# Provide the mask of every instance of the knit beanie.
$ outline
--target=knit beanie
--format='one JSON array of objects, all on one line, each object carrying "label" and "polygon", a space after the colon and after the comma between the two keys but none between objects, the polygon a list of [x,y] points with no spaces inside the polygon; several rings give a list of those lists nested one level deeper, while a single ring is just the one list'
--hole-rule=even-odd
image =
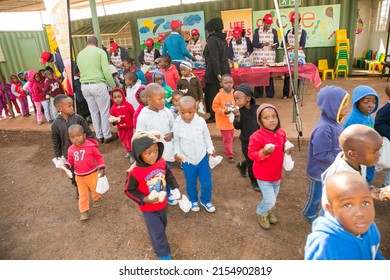
[{"label": "knit beanie", "polygon": [[240,91],[247,95],[247,96],[251,97],[251,102],[252,104],[255,103],[255,99],[253,91],[251,89],[250,85],[246,83],[243,83],[239,85],[236,89],[236,91]]},{"label": "knit beanie", "polygon": [[191,62],[183,60],[182,62],[181,60],[180,66],[182,66],[190,70],[192,70],[192,66]]}]

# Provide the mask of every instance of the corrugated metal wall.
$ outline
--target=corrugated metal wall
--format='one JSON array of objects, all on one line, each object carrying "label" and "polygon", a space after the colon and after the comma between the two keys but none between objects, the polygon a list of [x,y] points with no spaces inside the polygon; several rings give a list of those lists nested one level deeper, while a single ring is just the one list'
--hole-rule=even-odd
[{"label": "corrugated metal wall", "polygon": [[0,32],[0,43],[6,59],[6,62],[0,64],[1,70],[7,81],[8,81],[11,74],[15,74],[21,70],[41,69],[43,65],[40,62],[40,55],[41,51],[49,49],[48,43],[44,33],[44,31],[13,31],[11,32]]}]

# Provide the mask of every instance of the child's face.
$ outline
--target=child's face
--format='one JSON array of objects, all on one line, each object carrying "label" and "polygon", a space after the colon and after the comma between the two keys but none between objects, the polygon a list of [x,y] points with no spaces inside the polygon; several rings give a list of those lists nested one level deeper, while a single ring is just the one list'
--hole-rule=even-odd
[{"label": "child's face", "polygon": [[251,97],[250,97],[244,93],[236,90],[234,93],[234,98],[237,106],[240,108],[247,106],[248,103],[250,103]]},{"label": "child's face", "polygon": [[153,165],[157,160],[159,152],[159,149],[157,144],[153,144],[153,145],[149,147],[149,148],[142,152],[140,156],[141,160],[150,165]]},{"label": "child's face", "polygon": [[165,90],[162,88],[155,91],[149,96],[148,97],[148,106],[150,110],[159,111],[157,110],[162,110],[164,109],[166,100],[165,99]]},{"label": "child's face", "polygon": [[357,102],[357,107],[359,110],[361,112],[366,115],[368,115],[372,113],[376,106],[376,97],[374,96],[369,95],[361,99]]},{"label": "child's face", "polygon": [[341,109],[340,112],[339,116],[339,120],[341,120],[348,114],[349,110],[349,109],[347,104],[343,104]]},{"label": "child's face", "polygon": [[272,108],[266,108],[261,112],[260,117],[260,122],[267,130],[274,131],[276,127],[277,127],[279,122],[278,117],[276,111]]},{"label": "child's face", "polygon": [[131,86],[131,87],[135,85],[135,82],[133,80],[126,78],[125,79],[125,83],[127,86]]},{"label": "child's face", "polygon": [[38,72],[44,77],[46,77],[46,73],[47,72],[43,71]]},{"label": "child's face", "polygon": [[16,76],[12,76],[11,81],[14,82],[19,82],[19,80]]},{"label": "child's face", "polygon": [[156,74],[154,77],[154,82],[160,85],[162,85],[164,81],[164,78],[160,75]]},{"label": "child's face", "polygon": [[49,78],[47,79],[52,80],[54,78],[54,74],[52,72],[48,71],[46,71],[45,74],[46,78]]},{"label": "child's face", "polygon": [[133,64],[126,61],[123,61],[123,65],[124,69],[128,71],[131,70]]},{"label": "child's face", "polygon": [[66,117],[71,115],[74,113],[74,109],[73,100],[69,97],[68,97],[58,104],[57,105],[57,109],[62,115]]},{"label": "child's face", "polygon": [[166,60],[162,59],[160,59],[158,65],[160,68],[166,69],[168,66],[168,64]]},{"label": "child's face", "polygon": [[222,88],[226,91],[224,92],[231,92],[231,91],[233,87],[233,81],[232,77],[224,77],[221,82],[221,84]]},{"label": "child's face", "polygon": [[358,164],[362,164],[368,166],[374,166],[378,161],[380,157],[380,149],[382,146],[383,142],[381,138],[377,138],[379,139],[369,139],[365,141],[359,145],[358,146],[355,151],[356,153],[356,161]]},{"label": "child's face", "polygon": [[69,137],[72,143],[73,144],[77,146],[81,146],[85,142],[86,134],[81,130],[74,130],[69,133]]},{"label": "child's face", "polygon": [[25,75],[23,74],[18,74],[18,76],[20,80],[24,80],[25,79]]},{"label": "child's face", "polygon": [[141,102],[144,106],[148,106],[148,98],[145,90],[144,90],[140,92],[139,97],[139,98]]},{"label": "child's face", "polygon": [[172,97],[172,102],[175,107],[178,107],[180,99],[182,98],[182,95],[177,94]]},{"label": "child's face", "polygon": [[186,77],[190,77],[191,73],[191,70],[185,67],[181,66],[180,67],[180,72],[182,76]]},{"label": "child's face", "polygon": [[35,74],[34,77],[35,80],[39,82],[40,80],[41,82],[41,76],[39,74]]},{"label": "child's face", "polygon": [[185,123],[190,123],[193,119],[196,112],[196,104],[195,103],[191,104],[181,105],[180,108],[179,113],[181,117]]},{"label": "child's face", "polygon": [[123,102],[123,96],[121,92],[117,91],[116,91],[114,92],[113,93],[113,100],[117,105],[121,105]]}]

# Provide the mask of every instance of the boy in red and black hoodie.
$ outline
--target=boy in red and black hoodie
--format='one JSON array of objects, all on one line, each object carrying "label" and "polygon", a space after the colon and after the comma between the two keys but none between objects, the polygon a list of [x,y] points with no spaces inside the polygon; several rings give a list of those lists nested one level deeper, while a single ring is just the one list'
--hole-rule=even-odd
[{"label": "boy in red and black hoodie", "polygon": [[171,254],[165,230],[167,223],[166,207],[167,201],[166,195],[162,199],[157,197],[153,198],[148,197],[150,193],[154,190],[159,193],[161,191],[166,191],[165,186],[168,184],[173,190],[179,187],[178,183],[174,175],[169,166],[162,157],[164,148],[164,144],[158,140],[156,136],[150,132],[138,132],[134,134],[132,142],[132,154],[136,162],[128,169],[125,190],[125,194],[137,203],[144,217],[153,248],[160,260],[171,260]]}]

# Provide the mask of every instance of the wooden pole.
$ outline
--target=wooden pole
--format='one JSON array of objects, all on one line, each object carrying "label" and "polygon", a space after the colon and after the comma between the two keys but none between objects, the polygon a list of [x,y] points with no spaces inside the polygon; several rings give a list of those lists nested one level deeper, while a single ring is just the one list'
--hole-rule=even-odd
[{"label": "wooden pole", "polygon": [[2,86],[2,91],[3,91],[6,98],[7,104],[9,108],[10,113],[12,118],[15,118],[15,116],[11,102],[9,97],[5,79],[1,71],[1,66],[0,69],[0,78]]}]

